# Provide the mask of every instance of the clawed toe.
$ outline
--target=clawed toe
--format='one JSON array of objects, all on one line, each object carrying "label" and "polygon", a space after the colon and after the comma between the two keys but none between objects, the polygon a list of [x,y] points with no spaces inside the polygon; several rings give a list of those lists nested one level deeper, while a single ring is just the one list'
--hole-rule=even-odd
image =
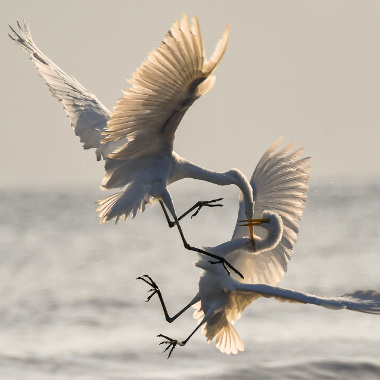
[{"label": "clawed toe", "polygon": [[195,217],[198,214],[202,207],[206,206],[209,207],[221,207],[224,205],[222,204],[218,204],[214,203],[223,200],[223,198],[219,198],[217,199],[216,199],[208,201],[198,201],[196,205],[195,206],[197,209],[194,214],[191,215],[191,218]]},{"label": "clawed toe", "polygon": [[167,359],[169,359],[173,351],[177,345],[183,346],[184,345],[183,343],[169,337],[162,334],[157,335],[157,337],[161,337],[167,339],[159,343],[159,345],[166,344],[167,346],[163,352],[163,353],[169,350],[169,353]]},{"label": "clawed toe", "polygon": [[156,294],[160,292],[160,289],[154,281],[149,275],[145,275],[135,278],[143,281],[152,287],[152,288],[148,290],[148,293],[152,293],[146,298],[148,299],[144,302],[149,302],[152,297]]},{"label": "clawed toe", "polygon": [[215,265],[216,264],[221,264],[227,273],[229,277],[230,276],[230,272],[226,265],[225,261],[221,260],[216,260],[218,261],[210,261],[208,262]]},{"label": "clawed toe", "polygon": [[153,287],[151,288],[158,289],[159,289],[157,285],[152,278],[148,275],[142,275],[144,276],[140,276],[135,279],[139,279],[143,281],[149,285]]},{"label": "clawed toe", "polygon": [[210,264],[221,264],[229,276],[230,276],[230,271],[228,268],[228,267],[231,269],[238,275],[243,279],[244,279],[244,277],[241,272],[240,272],[236,269],[230,264],[225,260],[223,259],[219,259],[215,261],[209,261]]}]

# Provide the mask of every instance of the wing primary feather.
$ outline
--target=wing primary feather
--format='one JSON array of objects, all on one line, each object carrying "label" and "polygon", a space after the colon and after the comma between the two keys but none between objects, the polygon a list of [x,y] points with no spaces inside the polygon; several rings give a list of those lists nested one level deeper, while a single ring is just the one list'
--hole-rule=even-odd
[{"label": "wing primary feather", "polygon": [[[210,77],[223,55],[227,45],[229,33],[229,25],[224,31],[222,37],[218,42],[210,61],[205,61],[204,48],[197,19],[193,17],[191,27],[185,14],[180,23],[176,20],[157,48],[151,52],[129,81],[132,87],[123,91],[125,95],[119,99],[102,134],[104,143],[124,138],[128,139],[131,143],[122,145],[111,154],[110,158],[121,161],[151,155],[160,147],[167,147],[172,148],[174,136],[179,123],[186,111],[195,100],[209,91],[215,82],[215,77]],[[138,112],[132,116],[130,107],[138,103]],[[151,112],[143,112],[144,109]],[[153,140],[158,143],[152,144]]]},{"label": "wing primary feather", "polygon": [[22,26],[17,20],[18,32],[10,26],[10,29],[13,35],[9,35],[14,42],[29,53],[31,59],[37,69],[39,74],[45,81],[51,93],[63,106],[74,130],[84,144],[84,149],[95,148],[98,158],[102,155],[105,159],[110,147],[101,143],[102,137],[101,133],[105,128],[111,112],[97,99],[95,95],[85,89],[74,77],[67,74],[61,69],[40,50],[34,42],[29,27],[25,21]]}]

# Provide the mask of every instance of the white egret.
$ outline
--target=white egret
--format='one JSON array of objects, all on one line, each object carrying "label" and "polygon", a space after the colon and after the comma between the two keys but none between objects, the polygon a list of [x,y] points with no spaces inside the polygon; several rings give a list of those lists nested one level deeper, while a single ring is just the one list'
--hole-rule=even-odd
[{"label": "white egret", "polygon": [[266,232],[265,238],[262,230],[254,237],[255,247],[252,254],[251,240],[239,222],[244,214],[243,205],[240,204],[238,220],[232,240],[207,250],[228,259],[230,263],[240,268],[244,276],[244,280],[227,276],[223,270],[210,264],[202,257],[195,265],[204,270],[199,281],[199,291],[187,306],[173,317],[169,316],[160,290],[154,281],[147,275],[138,278],[151,286],[148,302],[155,293],[159,298],[167,321],[172,322],[191,306],[195,307],[194,318],[198,320],[198,327],[183,341],[179,341],[162,334],[158,336],[166,339],[159,344],[167,344],[165,351],[169,350],[168,359],[177,345],[184,346],[201,325],[209,343],[215,336],[217,348],[223,353],[234,354],[244,350],[244,346],[233,325],[247,306],[260,297],[273,298],[283,302],[308,303],[335,310],[346,309],[367,313],[380,314],[380,293],[371,290],[357,291],[340,297],[330,298],[320,297],[297,291],[274,286],[283,276],[293,248],[297,238],[298,222],[302,217],[308,184],[308,158],[298,159],[301,150],[292,151],[293,145],[288,146],[279,152],[275,153],[279,140],[264,154],[254,172],[250,183],[254,189],[255,215],[262,217],[246,222],[254,225],[260,225]]},{"label": "white egret", "polygon": [[[123,190],[99,201],[98,214],[101,224],[115,218],[116,222],[129,216],[135,217],[138,210],[144,211],[145,205],[159,200],[170,227],[176,224],[186,248],[213,257],[222,264],[227,271],[226,265],[237,272],[225,259],[191,246],[187,243],[178,222],[185,214],[178,218],[167,185],[187,177],[222,185],[236,184],[244,195],[246,218],[253,218],[253,201],[252,190],[246,177],[237,169],[232,169],[224,173],[218,173],[198,166],[186,160],[173,151],[173,143],[176,130],[184,114],[194,101],[209,91],[215,83],[214,72],[224,53],[227,45],[230,27],[227,26],[210,59],[207,61],[197,18],[193,17],[191,27],[185,14],[180,23],[176,21],[157,48],[148,55],[129,81],[132,87],[124,90],[124,96],[120,98],[111,113],[92,93],[84,88],[78,81],[64,72],[40,51],[32,39],[29,29],[25,24],[17,32],[12,28],[13,36],[9,35],[16,43],[28,52],[39,73],[45,80],[52,94],[62,103],[76,134],[84,144],[85,149],[95,148],[98,160],[105,158],[105,174],[101,188],[105,190],[119,188]],[[216,206],[214,201],[198,202],[191,210],[197,207],[197,213],[202,206]],[[174,219],[171,223],[165,206]]]}]

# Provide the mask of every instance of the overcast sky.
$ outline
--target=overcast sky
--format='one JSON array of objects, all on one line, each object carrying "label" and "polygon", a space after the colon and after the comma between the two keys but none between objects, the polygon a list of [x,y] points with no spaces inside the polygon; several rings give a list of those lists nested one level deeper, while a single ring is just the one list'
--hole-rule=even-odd
[{"label": "overcast sky", "polygon": [[195,103],[184,117],[176,135],[175,149],[181,156],[210,169],[221,171],[237,166],[249,177],[262,153],[280,136],[305,148],[305,154],[312,156],[312,178],[338,182],[345,178],[353,181],[359,178],[379,181],[380,175],[380,74],[380,1],[270,1],[84,1],[2,0],[0,14],[1,26],[1,112],[3,116],[1,127],[2,154],[0,186],[27,187],[99,185],[103,175],[103,165],[95,160],[94,152],[82,150],[79,140],[74,134],[60,104],[53,98],[26,54],[7,37],[8,24],[15,25],[17,19],[28,21],[35,41],[42,51],[65,71],[72,75],[110,109],[121,95],[121,89],[127,87],[126,80],[163,38],[173,21],[181,18],[183,13],[198,17],[207,52],[209,57],[226,24],[231,21],[231,33],[226,53],[216,71],[217,80],[213,90]]}]

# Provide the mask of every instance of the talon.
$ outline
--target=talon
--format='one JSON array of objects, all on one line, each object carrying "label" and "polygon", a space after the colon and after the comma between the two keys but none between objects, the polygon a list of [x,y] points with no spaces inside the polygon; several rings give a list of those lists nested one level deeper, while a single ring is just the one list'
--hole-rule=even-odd
[{"label": "talon", "polygon": [[231,268],[233,271],[243,279],[244,279],[244,277],[241,272],[240,272],[227,262],[228,261],[223,260],[213,261],[209,260],[208,262],[211,264],[222,264],[223,267],[229,276],[231,275],[229,270],[227,267]]},{"label": "talon", "polygon": [[227,272],[228,276],[230,276],[230,271],[228,270],[226,265],[225,262],[222,262],[222,265],[226,272]]},{"label": "talon", "polygon": [[226,261],[226,265],[227,265],[238,275],[243,279],[244,279],[244,277],[241,272],[236,269],[231,265],[227,262]]},{"label": "talon", "polygon": [[160,289],[154,281],[149,275],[144,275],[136,278],[139,279],[143,281],[147,284],[151,286],[152,288],[147,291],[148,293],[152,292],[151,293],[147,298],[145,302],[149,302],[152,297],[156,294],[160,292]]},{"label": "talon", "polygon": [[197,207],[197,209],[191,217],[192,218],[196,216],[198,214],[202,207],[206,206],[209,207],[221,207],[224,205],[220,204],[213,204],[216,202],[223,200],[223,198],[220,198],[216,199],[208,201],[198,201],[195,205],[194,207]]},{"label": "talon", "polygon": [[[225,260],[220,260],[212,262],[210,261],[211,264],[221,264],[229,276],[230,274],[230,272],[227,267],[228,263],[227,264]],[[233,268],[230,264],[229,266],[232,268]]]},{"label": "talon", "polygon": [[197,215],[202,207],[202,205],[201,205],[199,206],[198,207],[198,208],[195,213],[191,215],[191,219]]},{"label": "talon", "polygon": [[155,289],[153,290],[152,288],[153,293],[148,296],[146,301],[144,302],[149,302],[150,300],[158,291],[159,290]]},{"label": "talon", "polygon": [[177,345],[178,344],[182,346],[183,346],[182,342],[180,342],[162,334],[160,334],[156,336],[159,337],[161,337],[167,339],[166,341],[163,341],[159,343],[159,345],[166,344],[168,345],[163,352],[163,353],[170,349],[167,359],[169,359],[174,349]]},{"label": "talon", "polygon": [[[230,272],[227,267],[226,264],[226,262],[222,260],[217,260],[219,261],[209,261],[210,264],[221,264],[229,276],[230,276]],[[231,268],[233,268],[232,265]]]}]

